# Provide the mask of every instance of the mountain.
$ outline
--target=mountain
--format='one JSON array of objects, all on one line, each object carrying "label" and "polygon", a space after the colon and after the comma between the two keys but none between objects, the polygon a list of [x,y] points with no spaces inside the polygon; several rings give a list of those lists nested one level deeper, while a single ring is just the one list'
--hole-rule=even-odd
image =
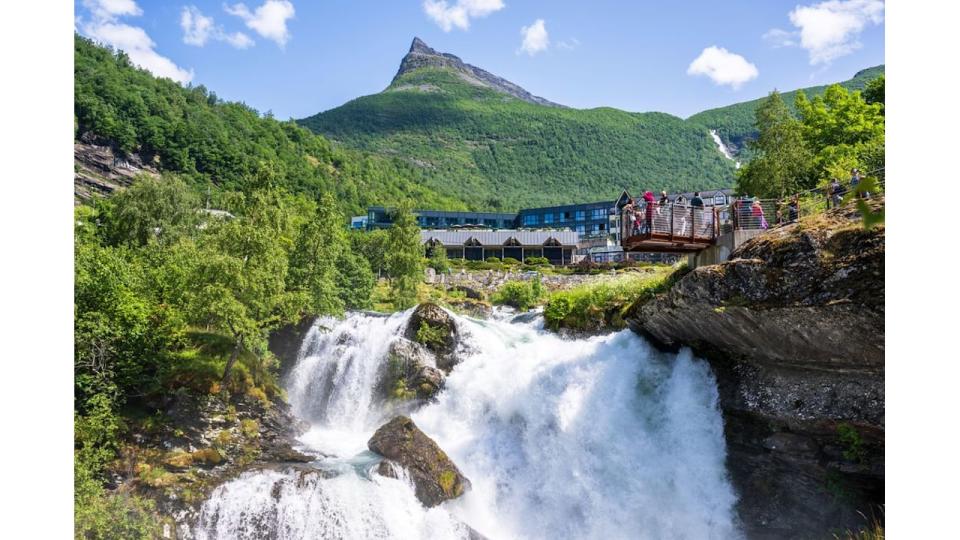
[{"label": "mountain", "polygon": [[81,201],[129,184],[136,174],[175,173],[203,189],[249,191],[266,182],[315,197],[326,191],[334,192],[345,213],[366,213],[367,205],[393,204],[410,197],[420,206],[466,209],[462,201],[424,187],[423,171],[406,160],[335,147],[327,140],[290,121],[282,122],[240,103],[223,101],[202,86],[184,87],[171,80],[158,78],[132,64],[126,54],[98,46],[86,38],[75,36],[74,76],[75,92],[75,198]]},{"label": "mountain", "polygon": [[[698,113],[688,118],[688,122],[700,124],[711,130],[715,130],[725,145],[735,153],[741,153],[745,148],[745,141],[757,134],[754,125],[754,112],[764,98],[735,104]],[[863,90],[867,83],[877,77],[884,74],[885,66],[881,65],[861,70],[851,79],[838,84],[850,90]],[[827,85],[800,89],[783,93],[782,97],[790,109],[794,110],[794,100],[797,92],[802,90],[808,97],[821,94],[826,90]]]},{"label": "mountain", "polygon": [[377,94],[361,97],[336,108],[298,121],[302,125],[348,147],[402,158],[423,171],[425,187],[458,198],[474,209],[501,210],[615,198],[622,189],[681,190],[727,187],[733,183],[734,164],[722,155],[705,126],[663,113],[632,113],[610,108],[582,110],[563,107],[533,95],[518,86],[450,55],[435,51],[416,38],[389,87]]},{"label": "mountain", "polygon": [[419,38],[415,37],[408,53],[401,61],[401,65],[391,84],[398,89],[408,89],[402,81],[403,75],[416,70],[425,68],[444,69],[451,71],[468,83],[477,86],[489,88],[533,104],[557,107],[562,106],[534,95],[517,85],[477,67],[464,63],[459,57],[446,53],[440,53],[431,48]]}]

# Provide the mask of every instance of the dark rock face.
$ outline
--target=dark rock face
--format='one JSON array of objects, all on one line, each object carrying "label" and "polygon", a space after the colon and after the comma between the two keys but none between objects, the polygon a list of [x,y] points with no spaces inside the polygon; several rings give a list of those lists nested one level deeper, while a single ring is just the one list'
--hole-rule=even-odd
[{"label": "dark rock face", "polygon": [[404,336],[408,339],[422,345],[436,356],[436,366],[448,374],[458,361],[456,352],[459,345],[459,331],[455,321],[448,313],[434,303],[423,303],[418,306],[410,317]]},{"label": "dark rock face", "polygon": [[419,430],[410,418],[403,416],[397,416],[377,430],[368,443],[369,449],[387,458],[380,465],[378,471],[380,475],[396,477],[394,464],[405,468],[415,487],[416,496],[427,507],[436,506],[447,500],[457,498],[470,488],[470,482],[432,439]]},{"label": "dark rock face", "polygon": [[268,342],[268,348],[278,359],[280,363],[280,374],[283,378],[296,364],[301,346],[306,336],[313,324],[312,319],[305,318],[298,323],[283,326],[270,334]]},{"label": "dark rock face", "polygon": [[393,81],[394,82],[405,73],[416,69],[428,67],[450,69],[456,72],[469,83],[490,88],[497,91],[527,102],[540,105],[555,107],[562,107],[561,105],[551,102],[543,98],[533,95],[521,87],[513,83],[479,68],[463,62],[460,58],[448,53],[441,53],[429,47],[425,42],[415,37],[408,53],[402,60],[400,68]]},{"label": "dark rock face", "polygon": [[831,531],[864,525],[861,513],[870,518],[884,501],[884,228],[864,230],[858,216],[843,208],[807,221],[774,229],[741,245],[728,262],[696,269],[679,281],[667,294],[638,308],[629,325],[663,347],[689,346],[710,361],[718,381],[728,449],[728,468],[740,496],[739,512],[749,538],[801,538],[830,537]]}]

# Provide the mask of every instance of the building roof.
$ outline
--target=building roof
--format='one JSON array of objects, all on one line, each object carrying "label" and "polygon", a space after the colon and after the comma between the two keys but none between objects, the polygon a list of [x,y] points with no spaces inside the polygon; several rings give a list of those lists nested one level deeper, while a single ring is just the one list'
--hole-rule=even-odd
[{"label": "building roof", "polygon": [[425,243],[433,239],[439,240],[443,245],[463,245],[471,238],[478,240],[483,246],[504,245],[508,239],[514,238],[522,245],[529,246],[542,245],[551,238],[555,239],[565,246],[576,246],[578,241],[578,233],[567,230],[529,230],[501,229],[496,231],[490,230],[421,230],[421,242]]}]

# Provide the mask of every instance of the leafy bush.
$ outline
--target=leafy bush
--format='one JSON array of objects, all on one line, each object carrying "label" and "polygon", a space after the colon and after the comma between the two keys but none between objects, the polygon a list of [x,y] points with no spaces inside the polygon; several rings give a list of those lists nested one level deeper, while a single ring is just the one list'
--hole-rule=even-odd
[{"label": "leafy bush", "polygon": [[549,259],[545,257],[527,257],[524,261],[525,264],[532,266],[546,265],[550,265]]},{"label": "leafy bush", "polygon": [[443,345],[447,337],[446,330],[441,326],[434,327],[424,320],[418,329],[416,336],[416,341],[421,344],[427,346],[436,345],[438,346]]},{"label": "leafy bush", "polygon": [[521,310],[527,310],[532,307],[542,298],[543,294],[542,286],[538,275],[536,279],[528,281],[515,280],[509,281],[501,286],[499,290],[493,295],[492,301],[497,304],[502,304],[511,306]]},{"label": "leafy bush", "polygon": [[521,264],[521,261],[511,257],[505,257],[501,260],[503,264],[509,266],[516,266]]},{"label": "leafy bush", "polygon": [[499,264],[502,261],[497,257],[487,257],[486,260],[487,263]]}]

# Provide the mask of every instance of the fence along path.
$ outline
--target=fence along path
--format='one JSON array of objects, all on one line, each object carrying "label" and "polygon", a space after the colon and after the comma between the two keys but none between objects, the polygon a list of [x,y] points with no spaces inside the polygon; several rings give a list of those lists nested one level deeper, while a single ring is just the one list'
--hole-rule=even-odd
[{"label": "fence along path", "polygon": [[845,203],[853,197],[868,197],[882,193],[884,188],[883,167],[869,172],[861,180],[864,186],[868,186],[877,191],[855,194],[856,188],[848,181],[840,184],[840,190],[835,194],[832,185],[806,190],[785,199],[737,199],[732,204],[720,206],[694,207],[687,204],[664,204],[639,202],[637,208],[625,207],[621,214],[621,244],[625,251],[649,251],[686,252],[699,251],[712,245],[721,234],[734,230],[764,229],[795,221],[802,217],[817,214]]}]

